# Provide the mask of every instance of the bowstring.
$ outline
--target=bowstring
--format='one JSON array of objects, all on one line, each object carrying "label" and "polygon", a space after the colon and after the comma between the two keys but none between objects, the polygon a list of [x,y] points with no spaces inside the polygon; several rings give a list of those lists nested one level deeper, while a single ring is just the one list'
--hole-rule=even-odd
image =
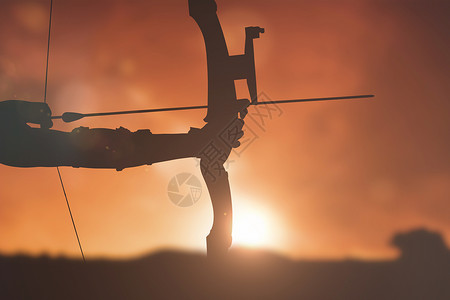
[{"label": "bowstring", "polygon": [[[44,103],[47,103],[47,94],[49,66],[50,48],[51,34],[52,22],[53,4],[53,0],[50,0],[49,26],[48,30],[47,51],[46,58],[45,84],[44,85]],[[86,262],[84,254],[80,240],[75,222],[73,216],[68,197],[66,191],[59,167],[56,167],[57,171],[65,199],[72,224],[76,237],[81,254],[84,263]]]}]

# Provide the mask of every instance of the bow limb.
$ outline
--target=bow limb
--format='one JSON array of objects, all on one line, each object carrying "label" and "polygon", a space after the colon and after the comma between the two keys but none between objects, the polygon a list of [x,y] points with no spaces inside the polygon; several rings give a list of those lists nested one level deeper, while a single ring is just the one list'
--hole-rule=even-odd
[{"label": "bow limb", "polygon": [[204,38],[206,48],[207,60],[208,84],[208,112],[205,121],[214,123],[221,122],[227,124],[234,118],[238,116],[234,105],[236,100],[236,91],[234,82],[235,78],[225,38],[216,12],[217,6],[214,0],[189,0],[189,6],[190,14],[197,23],[200,28]]},{"label": "bow limb", "polygon": [[225,256],[232,242],[232,206],[230,186],[228,179],[228,175],[223,166],[218,164],[216,169],[204,159],[201,159],[202,174],[208,189],[211,198],[214,214],[214,222],[210,233],[207,238],[207,252],[209,257],[214,258],[221,258]]},{"label": "bow limb", "polygon": [[214,219],[213,226],[207,240],[208,256],[213,257],[223,256],[231,245],[232,217],[232,204],[230,187],[227,173],[223,165],[230,153],[231,147],[221,136],[239,116],[236,110],[236,93],[232,71],[229,62],[229,54],[222,29],[216,13],[217,6],[214,0],[189,0],[189,12],[200,28],[205,42],[207,58],[208,84],[208,111],[205,120],[216,134],[206,148],[204,148],[200,156],[202,173],[210,195],[214,212]]}]

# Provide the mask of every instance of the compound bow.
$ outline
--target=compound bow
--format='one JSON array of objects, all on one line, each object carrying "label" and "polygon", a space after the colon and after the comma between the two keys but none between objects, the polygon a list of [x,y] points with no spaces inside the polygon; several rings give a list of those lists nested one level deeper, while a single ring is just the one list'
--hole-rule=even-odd
[{"label": "compound bow", "polygon": [[196,21],[203,35],[206,48],[208,80],[208,106],[196,106],[141,110],[135,111],[110,112],[86,114],[68,112],[62,115],[51,117],[55,119],[62,119],[66,122],[72,122],[86,117],[169,111],[207,108],[207,114],[204,120],[212,127],[216,129],[217,134],[203,150],[200,156],[201,171],[208,189],[213,207],[214,215],[213,226],[207,238],[207,252],[209,257],[216,258],[221,258],[225,256],[232,242],[232,205],[231,192],[227,173],[223,165],[228,158],[234,141],[230,141],[230,136],[236,135],[236,127],[240,124],[239,113],[236,109],[237,98],[235,84],[235,80],[246,79],[252,105],[282,103],[368,98],[374,95],[364,95],[340,97],[320,98],[258,102],[253,40],[259,38],[264,31],[262,27],[246,27],[245,54],[230,56],[228,50],[221,25],[217,15],[217,5],[215,0],[188,0],[190,16]]}]

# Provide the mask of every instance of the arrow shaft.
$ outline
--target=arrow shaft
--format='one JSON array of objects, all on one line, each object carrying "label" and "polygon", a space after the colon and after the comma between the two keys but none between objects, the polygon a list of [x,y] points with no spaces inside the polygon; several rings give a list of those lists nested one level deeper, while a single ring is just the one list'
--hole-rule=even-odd
[{"label": "arrow shaft", "polygon": [[[205,109],[208,107],[205,105],[201,106],[197,106],[179,107],[168,108],[150,109],[138,110],[120,111],[112,112],[92,113],[82,114],[84,118],[85,117],[96,117],[103,116],[124,115],[130,114],[151,113],[158,112],[179,111],[190,110],[201,109]],[[53,116],[50,118],[55,119],[62,119],[62,116]]]},{"label": "arrow shaft", "polygon": [[[164,108],[152,109],[134,110],[122,111],[110,112],[79,114],[83,116],[81,118],[90,117],[108,116],[119,115],[137,114],[146,113],[162,112],[177,111],[181,111],[202,109],[206,109],[209,107],[206,105],[202,105],[200,106],[192,106],[180,107]],[[354,99],[371,98],[375,95],[358,95],[356,96],[328,97],[326,98],[309,98],[301,99],[283,100],[267,101],[263,101],[250,104],[253,105],[264,105],[285,104],[292,103],[311,102],[324,101],[343,100]],[[53,116],[52,119],[62,119],[64,116]]]},{"label": "arrow shaft", "polygon": [[324,101],[343,100],[358,99],[367,98],[371,98],[375,96],[373,95],[357,95],[355,96],[345,96],[337,97],[317,98],[309,98],[301,99],[285,100],[265,101],[261,101],[256,103],[252,103],[252,105],[260,105],[281,104],[293,103],[310,102]]}]

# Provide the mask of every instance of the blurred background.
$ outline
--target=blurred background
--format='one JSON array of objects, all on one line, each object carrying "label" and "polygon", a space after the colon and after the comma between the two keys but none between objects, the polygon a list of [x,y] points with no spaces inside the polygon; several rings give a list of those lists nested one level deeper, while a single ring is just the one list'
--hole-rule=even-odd
[{"label": "blurred background", "polygon": [[[245,146],[231,156],[228,166],[235,210],[234,245],[266,249],[293,258],[344,258],[377,259],[394,258],[399,254],[387,243],[394,233],[420,227],[440,231],[446,240],[450,239],[450,208],[449,75],[450,51],[448,1],[381,1],[217,0],[220,17],[231,55],[244,53],[244,26],[265,26],[266,32],[255,44],[258,87],[266,99],[281,99],[376,94],[376,99],[284,105],[272,113],[252,108],[247,123]],[[96,112],[207,104],[206,56],[201,32],[189,14],[186,0],[146,1],[106,1],[54,0],[48,88],[48,102],[55,116],[67,111]],[[187,172],[201,178],[196,159],[186,159],[121,171],[62,168],[62,173],[86,257],[124,258],[165,249],[203,251],[212,220],[212,209],[205,185],[199,202],[187,208],[176,207],[168,198],[168,182],[179,173]],[[1,165],[0,170],[0,254],[40,254],[80,256],[56,170],[52,168],[20,169]],[[43,100],[49,9],[50,0],[1,0],[0,8],[0,100],[18,99],[38,102]],[[70,125],[56,121],[54,129],[69,131],[78,126],[110,128],[149,129],[154,133],[179,133],[203,125],[204,111],[195,111],[88,119]],[[247,97],[241,81],[237,86],[241,97]]]}]

